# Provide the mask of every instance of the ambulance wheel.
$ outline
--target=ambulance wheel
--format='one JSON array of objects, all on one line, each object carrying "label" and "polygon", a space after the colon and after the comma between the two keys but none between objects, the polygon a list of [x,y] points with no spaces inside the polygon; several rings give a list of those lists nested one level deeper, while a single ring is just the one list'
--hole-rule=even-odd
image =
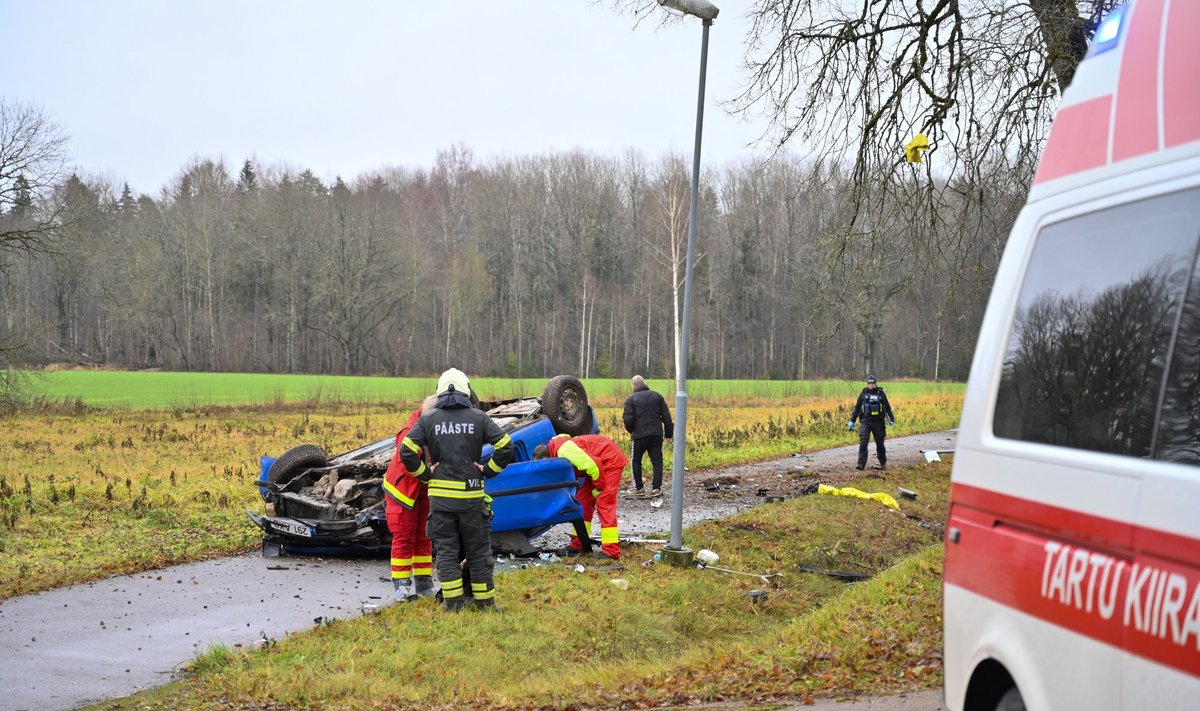
[{"label": "ambulance wheel", "polygon": [[995,707],[995,711],[1025,711],[1026,708],[1021,695],[1018,689],[1014,687],[1008,690],[1000,699]]},{"label": "ambulance wheel", "polygon": [[296,474],[306,469],[317,467],[323,467],[328,465],[327,456],[321,448],[315,445],[308,444],[295,447],[287,451],[274,462],[268,471],[267,479],[272,483],[280,485],[291,481]]},{"label": "ambulance wheel", "polygon": [[589,406],[587,394],[580,380],[572,376],[560,375],[550,379],[545,388],[541,397],[541,409],[549,418],[556,432],[560,434],[577,435],[590,433],[592,424],[592,411]]}]

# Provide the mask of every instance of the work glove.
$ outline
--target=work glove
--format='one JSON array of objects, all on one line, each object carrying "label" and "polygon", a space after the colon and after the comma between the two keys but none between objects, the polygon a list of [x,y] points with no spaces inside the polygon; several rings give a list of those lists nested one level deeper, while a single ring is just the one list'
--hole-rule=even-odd
[{"label": "work glove", "polygon": [[849,420],[847,429],[852,432],[854,428],[854,422]]},{"label": "work glove", "polygon": [[890,419],[889,418],[889,423],[888,423],[890,427],[894,427],[895,426],[895,422],[894,418]]}]

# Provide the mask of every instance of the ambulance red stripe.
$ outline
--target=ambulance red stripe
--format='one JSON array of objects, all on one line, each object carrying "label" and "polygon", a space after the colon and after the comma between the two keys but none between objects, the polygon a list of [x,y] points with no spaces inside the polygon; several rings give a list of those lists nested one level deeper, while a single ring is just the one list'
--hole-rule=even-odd
[{"label": "ambulance red stripe", "polygon": [[1041,183],[1088,169],[1101,167],[1107,164],[1107,149],[1111,116],[1112,95],[1110,94],[1059,109],[1050,133],[1034,182]]},{"label": "ambulance red stripe", "polygon": [[[955,482],[950,495],[955,503],[947,529],[958,531],[958,542],[946,542],[945,582],[1060,627],[1197,677],[1200,671],[1200,540],[1037,502]],[[1057,530],[1047,531],[1045,522],[1035,527],[1032,521],[1052,522]],[[1101,540],[1111,541],[1106,549],[1093,544]],[[1114,551],[1112,542],[1123,549]]]},{"label": "ambulance red stripe", "polygon": [[1200,93],[1194,90],[1200,78],[1196,74],[1196,68],[1200,66],[1200,44],[1195,35],[1200,26],[1200,2],[1188,2],[1175,2],[1170,6],[1171,21],[1168,25],[1163,75],[1164,138],[1166,147],[1171,147],[1192,141],[1200,140]]},{"label": "ambulance red stripe", "polygon": [[1141,0],[1136,7],[1135,16],[1127,31],[1115,107],[1112,161],[1116,162],[1159,150],[1158,119],[1158,81],[1161,34],[1164,0]]}]

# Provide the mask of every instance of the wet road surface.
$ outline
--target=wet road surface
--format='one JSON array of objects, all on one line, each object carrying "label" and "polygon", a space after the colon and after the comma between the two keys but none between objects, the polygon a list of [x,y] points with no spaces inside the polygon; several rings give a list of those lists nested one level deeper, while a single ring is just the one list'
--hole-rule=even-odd
[{"label": "wet road surface", "polygon": [[249,647],[261,638],[280,639],[292,631],[310,628],[327,618],[346,618],[390,601],[391,584],[379,578],[390,575],[387,560],[344,560],[288,557],[267,559],[255,554],[183,565],[14,598],[0,604],[0,707],[16,710],[68,709],[169,683],[178,667],[215,644]]}]

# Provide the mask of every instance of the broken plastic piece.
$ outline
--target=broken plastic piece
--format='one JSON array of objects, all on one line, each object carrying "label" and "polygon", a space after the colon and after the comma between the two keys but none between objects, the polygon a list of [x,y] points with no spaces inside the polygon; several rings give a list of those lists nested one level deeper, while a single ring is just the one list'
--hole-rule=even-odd
[{"label": "broken plastic piece", "polygon": [[756,589],[752,589],[743,594],[743,596],[749,597],[752,603],[756,604],[761,603],[766,601],[768,597],[768,593],[766,590]]},{"label": "broken plastic piece", "polygon": [[627,590],[629,586],[628,580],[621,578],[617,578],[615,579],[611,579],[610,581],[617,589],[622,590]]},{"label": "broken plastic piece", "polygon": [[938,451],[934,450],[928,450],[924,452],[925,458],[928,463],[936,462],[937,461],[941,461]]},{"label": "broken plastic piece", "polygon": [[697,559],[706,565],[714,564],[719,561],[720,556],[713,551],[706,549],[701,549],[696,555]]},{"label": "broken plastic piece", "polygon": [[911,490],[902,487],[898,487],[898,491],[900,495],[904,498],[911,500],[917,500],[917,493]]}]

